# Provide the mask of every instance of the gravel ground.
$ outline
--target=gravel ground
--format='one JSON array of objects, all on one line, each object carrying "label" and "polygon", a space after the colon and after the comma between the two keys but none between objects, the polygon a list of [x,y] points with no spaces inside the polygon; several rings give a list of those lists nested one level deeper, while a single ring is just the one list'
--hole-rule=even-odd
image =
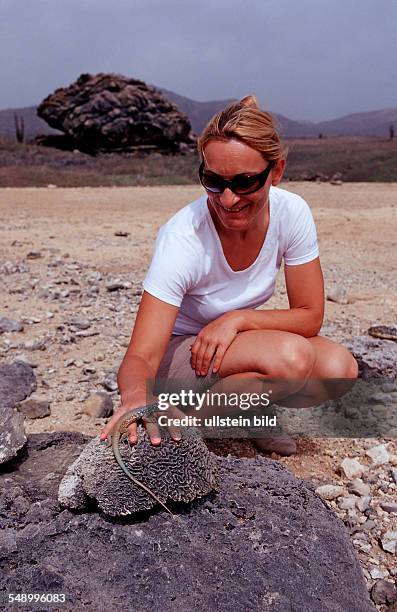
[{"label": "gravel ground", "polygon": [[[142,290],[141,285],[159,226],[183,205],[199,196],[201,192],[197,187],[148,187],[144,188],[1,189],[0,264],[1,316],[21,322],[24,330],[0,334],[0,359],[9,362],[20,356],[35,366],[38,388],[35,397],[50,403],[50,415],[25,421],[27,433],[49,431],[75,431],[96,435],[107,420],[86,414],[87,400],[93,392],[106,391],[118,407],[114,375],[125,352]],[[322,334],[339,341],[364,333],[371,324],[395,324],[396,293],[394,260],[396,207],[393,201],[396,186],[392,184],[348,184],[286,183],[284,187],[305,197],[311,206],[316,220],[327,290],[337,301],[328,301]],[[318,491],[347,526],[374,600],[381,611],[395,597],[383,580],[393,585],[396,579],[397,507],[397,445],[395,439],[347,439],[306,438],[298,440],[299,450],[296,456],[280,459],[293,473],[317,485],[335,485],[342,488]],[[232,453],[238,456],[253,456],[256,452],[250,442],[235,441],[209,444],[219,453]],[[269,305],[275,308],[287,306],[284,283],[280,277],[276,293]],[[341,465],[345,458],[357,458],[362,467],[347,475]],[[378,446],[376,458],[366,453]],[[397,387],[385,391],[396,394]]]}]

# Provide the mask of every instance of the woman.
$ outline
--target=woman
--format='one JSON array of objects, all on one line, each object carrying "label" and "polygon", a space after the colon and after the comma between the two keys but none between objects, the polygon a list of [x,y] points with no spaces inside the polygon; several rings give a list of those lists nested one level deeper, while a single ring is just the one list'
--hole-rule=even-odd
[{"label": "woman", "polygon": [[[318,252],[316,232],[310,209],[301,197],[278,188],[285,166],[285,155],[271,116],[261,110],[252,95],[218,113],[208,124],[198,142],[201,161],[199,175],[206,194],[182,209],[160,229],[151,266],[144,282],[144,291],[130,343],[118,374],[118,380],[122,403],[119,411],[107,424],[101,435],[103,440],[123,412],[147,402],[147,382],[156,378],[184,378],[193,389],[209,387],[218,381],[237,385],[239,379],[277,378],[295,381],[294,391],[299,391],[300,405],[312,405],[328,398],[326,379],[356,379],[357,363],[344,347],[318,335],[323,321],[324,305],[324,287]],[[272,296],[282,258],[290,309],[254,310]],[[296,451],[295,441],[285,437],[257,440],[259,448],[288,455]],[[146,423],[153,445],[162,441],[156,423]],[[136,441],[136,426],[131,426],[129,440]],[[178,430],[170,430],[174,439],[178,439]]]}]

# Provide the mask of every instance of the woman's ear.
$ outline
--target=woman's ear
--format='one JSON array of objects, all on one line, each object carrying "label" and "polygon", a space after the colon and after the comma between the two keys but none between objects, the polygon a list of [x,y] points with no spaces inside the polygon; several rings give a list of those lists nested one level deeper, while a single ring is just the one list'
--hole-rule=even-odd
[{"label": "woman's ear", "polygon": [[275,167],[273,168],[272,173],[272,184],[273,186],[277,186],[281,181],[283,176],[284,171],[286,162],[285,159],[280,159],[277,163]]}]

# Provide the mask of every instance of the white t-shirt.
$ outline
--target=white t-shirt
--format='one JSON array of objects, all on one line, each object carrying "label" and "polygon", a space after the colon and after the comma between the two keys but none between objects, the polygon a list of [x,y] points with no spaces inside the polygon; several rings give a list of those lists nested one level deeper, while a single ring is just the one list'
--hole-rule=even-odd
[{"label": "white t-shirt", "polygon": [[316,258],[319,254],[315,224],[308,204],[300,196],[272,186],[269,193],[270,220],[265,240],[255,261],[246,269],[239,271],[232,270],[225,257],[220,240],[207,205],[206,194],[178,211],[160,230],[156,241],[154,254],[151,265],[143,284],[145,291],[165,302],[180,307],[172,334],[197,334],[205,325],[227,312],[238,309],[257,308],[273,296],[276,279],[283,257],[286,265],[296,265],[306,263]]}]

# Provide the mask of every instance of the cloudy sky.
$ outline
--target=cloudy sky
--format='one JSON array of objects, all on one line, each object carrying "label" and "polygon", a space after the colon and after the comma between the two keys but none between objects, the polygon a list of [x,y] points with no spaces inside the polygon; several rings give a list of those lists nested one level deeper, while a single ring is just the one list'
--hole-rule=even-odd
[{"label": "cloudy sky", "polygon": [[115,72],[134,77],[197,100],[236,98],[255,92],[263,107],[294,119],[319,120],[331,119],[349,113],[397,106],[397,0],[199,0],[52,0],[0,0],[0,109],[33,105],[39,102],[56,88],[71,83],[83,72]]}]

